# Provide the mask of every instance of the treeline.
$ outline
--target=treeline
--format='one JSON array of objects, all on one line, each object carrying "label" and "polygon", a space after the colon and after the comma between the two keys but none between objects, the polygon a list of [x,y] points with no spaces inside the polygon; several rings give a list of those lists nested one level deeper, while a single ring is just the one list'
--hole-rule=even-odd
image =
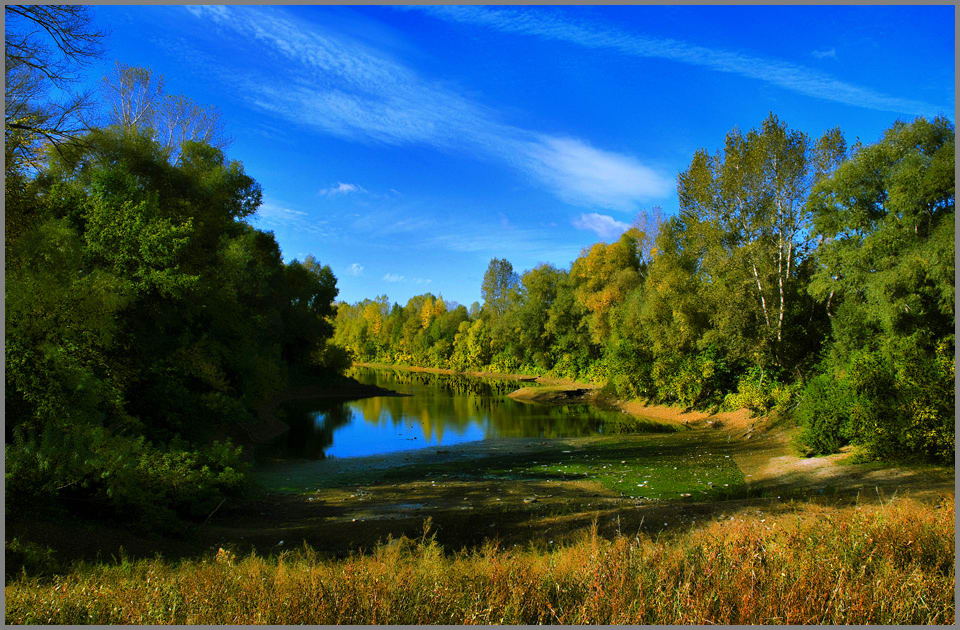
[{"label": "treeline", "polygon": [[877,457],[912,456],[952,462],[954,451],[954,127],[946,118],[895,123],[874,146],[848,145],[837,128],[815,141],[771,116],[757,130],[730,132],[717,153],[699,150],[677,180],[680,213],[666,221],[643,220],[615,241],[586,247],[567,270],[544,263],[519,275],[507,260],[492,259],[481,286],[483,301],[467,309],[428,293],[391,306],[386,296],[337,306],[334,339],[361,360],[465,370],[534,373],[601,382],[620,398],[641,398],[693,408],[749,408],[757,412],[793,415],[804,428],[800,441],[809,453],[829,453],[853,441]]},{"label": "treeline", "polygon": [[[261,204],[261,187],[217,147],[215,110],[194,108],[185,97],[168,97],[147,70],[120,66],[108,85],[126,87],[86,106],[107,112],[103,126],[71,130],[49,114],[47,71],[71,61],[68,53],[30,42],[30,26],[56,25],[67,42],[90,31],[84,7],[8,7],[8,17],[19,18],[7,43],[8,113],[5,130],[6,186],[5,488],[7,512],[31,508],[84,510],[158,527],[179,527],[179,517],[206,517],[224,498],[240,492],[245,482],[239,448],[224,439],[240,425],[257,423],[254,410],[305,372],[315,377],[337,372],[349,364],[345,353],[327,344],[337,289],[334,274],[311,257],[285,264],[273,235],[253,228],[245,221]],[[164,117],[161,103],[178,103],[179,111]],[[20,37],[29,44],[10,50]],[[22,91],[10,91],[11,77]]]}]

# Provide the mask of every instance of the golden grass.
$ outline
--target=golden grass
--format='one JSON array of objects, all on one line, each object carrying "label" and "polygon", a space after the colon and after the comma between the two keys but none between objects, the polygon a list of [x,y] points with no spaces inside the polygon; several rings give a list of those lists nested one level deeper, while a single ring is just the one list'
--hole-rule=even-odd
[{"label": "golden grass", "polygon": [[162,559],[76,567],[70,574],[44,579],[24,577],[6,586],[6,622],[10,624],[488,624],[749,624],[954,624],[954,498],[935,506],[901,498],[885,505],[833,508],[807,504],[792,514],[765,517],[752,510],[658,541],[642,536],[604,540],[594,532],[578,542],[552,551],[500,549],[494,542],[480,549],[447,554],[426,533],[420,540],[391,540],[368,553],[341,560],[323,559],[307,548],[267,558],[256,554],[238,559],[225,549],[208,558],[173,564]]}]

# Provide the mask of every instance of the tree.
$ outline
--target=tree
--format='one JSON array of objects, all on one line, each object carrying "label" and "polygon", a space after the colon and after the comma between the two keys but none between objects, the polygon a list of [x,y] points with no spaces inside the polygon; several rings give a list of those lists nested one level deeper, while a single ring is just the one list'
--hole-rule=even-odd
[{"label": "tree", "polygon": [[[102,53],[102,43],[105,33],[95,28],[88,7],[75,5],[8,5],[4,7],[5,17],[5,148],[8,174],[25,164],[38,169],[41,163],[40,148],[43,143],[57,145],[89,128],[85,116],[90,106],[88,95],[72,92],[72,86],[78,81],[80,69]],[[59,99],[51,98],[51,91],[63,95]]]},{"label": "tree", "polygon": [[[940,117],[930,121],[920,118],[911,123],[897,122],[876,144],[856,150],[853,156],[817,185],[808,205],[815,223],[814,235],[822,241],[817,253],[817,268],[809,290],[830,313],[833,341],[825,368],[827,376],[843,380],[855,395],[845,413],[850,424],[849,435],[880,456],[911,453],[951,461],[954,453],[955,201],[955,129],[948,119]],[[836,436],[817,436],[820,442],[838,444]]]},{"label": "tree", "polygon": [[[715,302],[720,307],[715,320],[720,336],[733,342],[730,349],[737,355],[761,364],[768,363],[783,367],[788,361],[782,350],[793,325],[789,315],[804,310],[795,308],[795,302],[804,299],[798,268],[812,250],[811,214],[805,200],[817,179],[827,176],[846,148],[839,130],[830,130],[815,145],[803,132],[791,131],[772,114],[760,126],[744,135],[736,128],[728,134],[723,151],[712,157],[702,150],[697,151],[689,168],[678,176],[680,214],[692,244],[701,252],[700,271],[708,291],[718,291]],[[805,345],[790,339],[794,347]]]},{"label": "tree", "polygon": [[148,68],[124,65],[118,62],[113,75],[103,78],[101,89],[105,100],[109,106],[106,123],[141,130],[147,130],[153,139],[165,150],[171,162],[176,163],[180,160],[184,144],[191,141],[206,144],[222,150],[230,144],[230,140],[225,136],[219,110],[215,107],[200,105],[183,94],[169,94],[165,91],[163,75],[155,77],[153,71]]},{"label": "tree", "polygon": [[423,302],[420,315],[421,325],[423,329],[427,329],[434,317],[434,313],[433,300],[428,296]]},{"label": "tree", "polygon": [[510,262],[505,259],[494,258],[490,261],[481,286],[481,294],[484,301],[483,307],[490,317],[496,318],[503,315],[515,293],[519,280]]},{"label": "tree", "polygon": [[584,250],[571,267],[570,277],[576,284],[576,298],[591,314],[589,325],[594,343],[602,344],[610,333],[609,314],[612,308],[621,302],[629,291],[642,283],[646,266],[640,246],[645,237],[637,228],[630,228],[614,243],[596,243],[588,250]]}]

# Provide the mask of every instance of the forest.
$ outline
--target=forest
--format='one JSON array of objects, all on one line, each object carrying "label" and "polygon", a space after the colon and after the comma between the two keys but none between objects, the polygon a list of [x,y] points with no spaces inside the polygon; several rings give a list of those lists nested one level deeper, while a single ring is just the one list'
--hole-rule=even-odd
[{"label": "forest", "polygon": [[[79,66],[100,53],[101,38],[83,7],[7,7],[5,158],[5,248],[6,262],[5,401],[6,509],[69,509],[161,529],[181,528],[181,519],[205,516],[225,498],[243,491],[245,465],[240,446],[230,442],[231,427],[257,422],[256,407],[305,378],[322,379],[349,365],[345,353],[327,345],[337,288],[333,272],[310,256],[284,263],[274,235],[254,228],[246,221],[262,202],[261,188],[239,162],[228,159],[217,109],[165,91],[162,79],[148,69],[118,64],[99,92],[57,97],[73,88]],[[53,45],[30,29],[51,29]]]},{"label": "forest", "polygon": [[665,219],[658,210],[643,213],[617,241],[590,245],[566,269],[545,263],[519,274],[507,259],[491,259],[480,288],[483,301],[466,308],[431,293],[415,296],[402,306],[384,296],[336,306],[334,341],[361,361],[471,371],[548,375],[603,384],[612,395],[698,409],[749,409],[758,414],[778,414],[802,425],[799,446],[808,454],[829,454],[850,443],[861,445],[868,457],[953,461],[955,449],[954,127],[947,119],[896,121],[876,144],[847,143],[840,128],[813,139],[771,115],[756,129],[730,131],[717,150],[700,149],[677,179],[679,214]]}]

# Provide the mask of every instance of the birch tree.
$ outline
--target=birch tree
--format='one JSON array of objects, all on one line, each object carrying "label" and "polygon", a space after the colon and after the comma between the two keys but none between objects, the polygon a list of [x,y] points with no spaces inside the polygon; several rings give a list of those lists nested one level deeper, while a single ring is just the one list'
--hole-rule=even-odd
[{"label": "birch tree", "polygon": [[790,331],[791,317],[802,294],[797,266],[808,257],[814,245],[807,199],[815,182],[831,172],[846,148],[839,130],[830,130],[815,144],[805,133],[790,129],[771,114],[759,127],[744,134],[736,129],[728,133],[723,151],[711,156],[701,149],[695,155],[690,167],[677,178],[681,217],[700,250],[698,270],[719,307],[714,325],[728,345],[740,346],[737,353],[763,363],[765,355],[781,366],[785,358],[782,351]]},{"label": "birch tree", "polygon": [[183,94],[171,94],[166,91],[164,77],[153,73],[149,68],[125,65],[118,62],[113,74],[103,78],[101,89],[104,99],[107,104],[106,123],[148,132],[167,152],[170,162],[176,164],[180,160],[184,143],[191,141],[201,142],[222,150],[231,143],[225,135],[218,108],[199,104]]}]

